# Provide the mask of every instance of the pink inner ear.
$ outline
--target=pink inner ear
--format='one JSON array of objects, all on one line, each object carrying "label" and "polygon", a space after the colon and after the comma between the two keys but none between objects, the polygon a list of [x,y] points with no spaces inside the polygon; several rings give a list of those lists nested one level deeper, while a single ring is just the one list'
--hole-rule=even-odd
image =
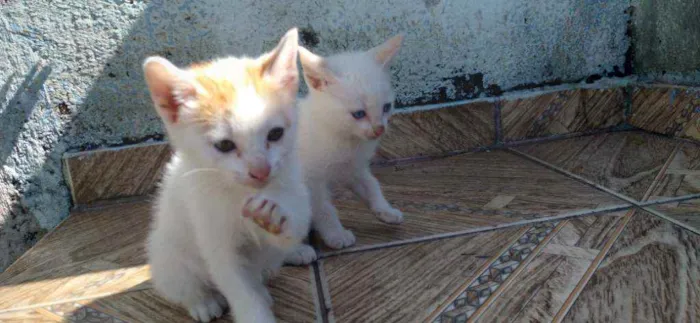
[{"label": "pink inner ear", "polygon": [[318,77],[307,75],[307,79],[309,83],[309,86],[317,90],[323,90],[321,89],[327,85],[327,84],[323,79]]}]

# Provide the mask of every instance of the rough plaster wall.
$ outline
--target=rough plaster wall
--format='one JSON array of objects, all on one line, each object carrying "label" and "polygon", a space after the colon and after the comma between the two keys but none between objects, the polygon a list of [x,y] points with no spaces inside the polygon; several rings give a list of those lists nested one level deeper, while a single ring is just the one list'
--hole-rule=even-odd
[{"label": "rough plaster wall", "polygon": [[700,0],[635,0],[633,18],[634,60],[635,72],[641,75],[645,80],[700,85]]},{"label": "rough plaster wall", "polygon": [[0,193],[0,270],[36,240],[45,229],[53,228],[69,213],[69,194],[62,180],[60,157],[66,151],[129,143],[162,137],[162,130],[144,88],[140,66],[146,55],[159,54],[181,64],[228,54],[257,54],[272,47],[290,26],[301,26],[303,43],[321,54],[368,48],[399,32],[406,33],[405,46],[394,69],[400,104],[406,105],[472,98],[545,83],[571,82],[600,74],[621,75],[628,43],[625,33],[627,2],[611,0],[440,0],[384,1],[362,0],[298,1],[259,0],[255,1],[205,0],[100,1],[74,0],[38,1],[0,0],[0,51],[7,58],[0,61]]}]

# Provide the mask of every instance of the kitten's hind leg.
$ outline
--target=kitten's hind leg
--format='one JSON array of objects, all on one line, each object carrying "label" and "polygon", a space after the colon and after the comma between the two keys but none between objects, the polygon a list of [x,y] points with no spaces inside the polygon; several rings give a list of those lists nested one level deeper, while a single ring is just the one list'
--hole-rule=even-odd
[{"label": "kitten's hind leg", "polygon": [[380,185],[378,181],[370,171],[369,168],[361,169],[354,177],[351,188],[370,208],[375,214],[378,219],[383,222],[393,224],[398,224],[403,222],[403,215],[401,211],[391,206],[382,193]]},{"label": "kitten's hind leg", "polygon": [[302,244],[297,247],[288,253],[285,258],[285,264],[298,266],[303,265],[307,265],[311,263],[317,259],[317,254],[313,247],[306,244]]}]

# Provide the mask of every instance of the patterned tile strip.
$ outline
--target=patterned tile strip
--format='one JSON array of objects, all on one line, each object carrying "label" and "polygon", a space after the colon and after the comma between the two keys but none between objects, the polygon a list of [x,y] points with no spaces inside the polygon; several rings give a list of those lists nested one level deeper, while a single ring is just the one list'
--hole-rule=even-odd
[{"label": "patterned tile strip", "polygon": [[446,309],[431,322],[436,323],[448,323],[466,322],[522,263],[530,256],[538,245],[552,232],[559,222],[549,222],[536,224],[522,235],[519,240],[515,243],[486,269],[480,275],[473,283],[468,286],[466,290],[459,295]]},{"label": "patterned tile strip", "polygon": [[126,323],[124,321],[102,312],[76,302],[71,302],[62,304],[52,305],[45,308],[49,311],[64,318],[66,322],[81,323]]}]

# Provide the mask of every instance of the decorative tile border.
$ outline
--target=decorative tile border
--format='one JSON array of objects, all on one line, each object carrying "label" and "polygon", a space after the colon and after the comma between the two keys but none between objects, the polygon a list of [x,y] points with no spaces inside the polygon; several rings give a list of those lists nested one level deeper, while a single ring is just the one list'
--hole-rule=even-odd
[{"label": "decorative tile border", "polygon": [[476,313],[479,308],[484,305],[489,298],[521,264],[525,262],[527,258],[531,256],[540,243],[553,231],[559,222],[549,222],[536,224],[523,234],[511,247],[492,263],[465,290],[432,321],[434,323],[449,323],[465,322]]},{"label": "decorative tile border", "polygon": [[126,323],[126,322],[110,315],[76,302],[72,302],[70,303],[66,303],[54,305],[46,307],[47,310],[59,316],[63,317],[66,322],[83,323]]}]

